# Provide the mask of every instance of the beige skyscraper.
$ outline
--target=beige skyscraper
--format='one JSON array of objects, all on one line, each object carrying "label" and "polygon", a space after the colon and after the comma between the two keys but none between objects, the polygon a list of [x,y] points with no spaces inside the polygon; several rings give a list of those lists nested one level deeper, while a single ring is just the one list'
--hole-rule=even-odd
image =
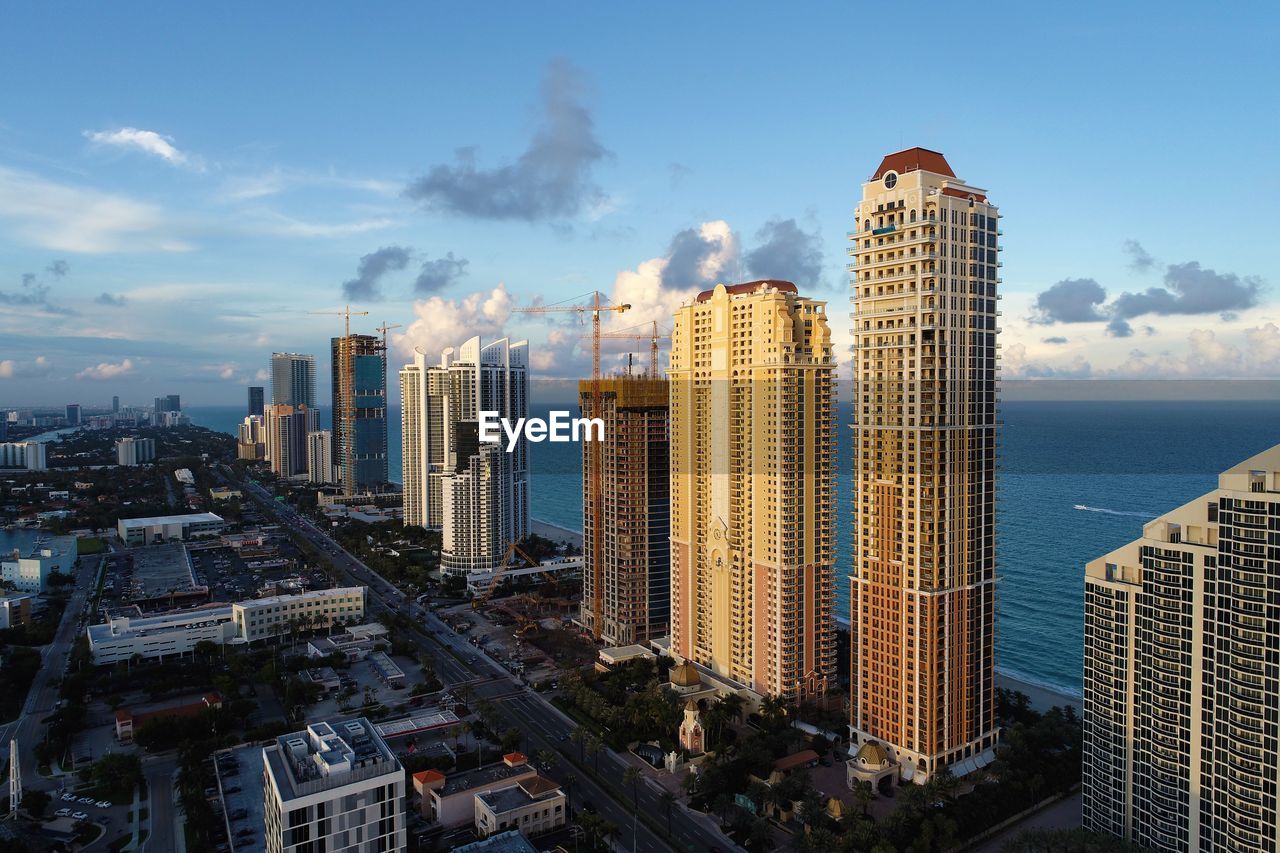
[{"label": "beige skyscraper", "polygon": [[854,559],[851,575],[851,729],[856,744],[879,742],[899,765],[903,778],[922,782],[943,766],[960,775],[990,762],[997,735],[994,714],[993,661],[995,598],[996,302],[998,213],[984,192],[959,180],[941,153],[915,148],[887,155],[864,186],[850,238],[853,339],[854,417],[853,513]]},{"label": "beige skyscraper", "polygon": [[1280,618],[1276,617],[1280,556],[1276,546],[1280,520],[1280,444],[1229,469],[1219,477],[1219,488],[1143,525],[1143,537],[1087,564],[1085,582],[1083,814],[1084,828],[1121,837],[1153,851],[1252,851],[1275,853],[1280,841],[1276,794],[1280,779],[1277,721],[1280,711]]},{"label": "beige skyscraper", "polygon": [[834,364],[824,303],[800,296],[791,282],[766,280],[706,290],[676,312],[670,369],[672,653],[761,693],[795,698],[824,696],[835,670],[831,618],[834,539]]}]

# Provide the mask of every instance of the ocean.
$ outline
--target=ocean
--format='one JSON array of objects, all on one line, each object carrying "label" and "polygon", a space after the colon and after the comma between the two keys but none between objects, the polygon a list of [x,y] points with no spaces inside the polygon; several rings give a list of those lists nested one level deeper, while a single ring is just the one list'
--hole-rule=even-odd
[{"label": "ocean", "polygon": [[[1003,402],[999,458],[997,544],[998,576],[997,669],[1018,679],[1077,696],[1082,692],[1083,564],[1141,535],[1143,523],[1216,487],[1217,473],[1280,441],[1280,402],[1012,402]],[[576,444],[531,444],[531,516],[573,530],[581,530],[580,449]],[[847,502],[849,476],[839,476],[837,615],[848,616],[849,516]],[[234,434],[245,413],[242,407],[190,407],[184,410],[196,424]],[[400,480],[399,409],[392,409],[389,420],[391,478]],[[851,463],[850,429],[838,431],[841,468]],[[844,404],[839,411],[842,425],[851,422],[851,408]],[[544,406],[530,413],[543,416],[550,407]]]}]

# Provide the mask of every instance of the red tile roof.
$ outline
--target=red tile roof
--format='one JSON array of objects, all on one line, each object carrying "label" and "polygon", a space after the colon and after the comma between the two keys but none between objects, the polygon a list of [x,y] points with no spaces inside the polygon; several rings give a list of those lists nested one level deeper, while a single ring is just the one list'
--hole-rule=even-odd
[{"label": "red tile roof", "polygon": [[[794,283],[788,281],[771,279],[758,280],[726,286],[727,291],[730,295],[756,292],[763,285],[771,286],[781,292],[798,293],[798,289]],[[700,292],[696,298],[696,302],[704,302],[710,299],[714,292],[714,288]]]},{"label": "red tile roof", "polygon": [[429,784],[436,781],[441,781],[446,778],[444,774],[437,770],[433,769],[429,769],[413,773],[413,779],[420,784]]},{"label": "red tile roof", "polygon": [[795,769],[815,763],[819,760],[819,756],[816,751],[809,749],[789,755],[779,759],[774,762],[774,769],[785,773]]},{"label": "red tile roof", "polygon": [[945,187],[941,190],[944,195],[967,199],[971,196],[977,201],[985,203],[987,199],[985,195],[966,191],[950,187]]},{"label": "red tile roof", "polygon": [[924,170],[951,177],[956,177],[942,153],[918,147],[914,147],[885,156],[870,180],[877,180],[889,171],[903,173],[918,170]]}]

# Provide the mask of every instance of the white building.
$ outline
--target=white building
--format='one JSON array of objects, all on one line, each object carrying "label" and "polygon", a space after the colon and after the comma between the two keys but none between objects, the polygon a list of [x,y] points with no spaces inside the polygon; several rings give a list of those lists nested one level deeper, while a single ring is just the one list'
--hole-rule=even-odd
[{"label": "white building", "polygon": [[24,468],[28,470],[47,470],[46,446],[43,442],[29,442],[8,442],[0,444],[0,468]]},{"label": "white building", "polygon": [[417,350],[413,362],[400,371],[403,400],[402,435],[405,524],[443,529],[442,570],[458,574],[471,570],[493,570],[500,562],[508,545],[524,538],[528,531],[528,469],[526,440],[521,437],[512,452],[493,453],[479,442],[478,421],[480,411],[493,412],[511,421],[528,415],[528,342],[503,339],[484,346],[478,336],[457,347],[444,349],[438,365],[428,366],[425,352]]},{"label": "white building", "polygon": [[339,622],[351,624],[362,621],[365,613],[365,586],[306,591],[299,594],[276,596],[232,604],[237,636],[244,641],[252,642],[289,633],[292,625],[302,624],[303,628],[312,627],[324,627]]},{"label": "white building", "polygon": [[33,596],[29,594],[13,594],[0,596],[0,629],[6,629],[26,625],[30,623],[33,600]]},{"label": "white building", "polygon": [[338,479],[332,456],[332,431],[326,430],[321,430],[308,433],[307,438],[307,469],[310,482],[324,484],[337,483]]},{"label": "white building", "polygon": [[346,851],[353,853],[380,853],[407,849],[404,769],[368,720],[362,719],[313,723],[304,730],[281,736],[263,750],[265,850],[269,853],[296,853],[315,850]]},{"label": "white building", "polygon": [[125,437],[116,442],[117,464],[123,466],[135,466],[142,463],[154,460],[156,455],[155,439],[149,438]]},{"label": "white building", "polygon": [[358,622],[364,617],[365,587],[347,587],[276,596],[225,605],[178,611],[147,617],[116,617],[108,623],[88,626],[86,633],[94,662],[101,665],[130,660],[135,654],[147,658],[161,658],[192,653],[199,642],[209,641],[219,645],[245,643],[287,635],[293,630],[322,628],[335,621]]},{"label": "white building", "polygon": [[1120,837],[1144,849],[1169,851],[1273,851],[1280,849],[1280,821],[1275,793],[1280,782],[1280,751],[1275,733],[1280,704],[1276,665],[1280,634],[1276,611],[1280,558],[1276,546],[1280,520],[1280,444],[1220,474],[1218,489],[1144,524],[1141,538],[1087,564],[1085,580],[1083,828]]},{"label": "white building", "polygon": [[224,605],[139,618],[125,616],[112,619],[109,623],[87,626],[86,633],[94,664],[107,665],[131,660],[135,654],[148,659],[192,654],[198,642],[207,641],[223,646],[237,635],[232,606]]},{"label": "white building", "polygon": [[205,513],[123,519],[118,520],[117,532],[120,540],[130,546],[147,545],[162,541],[183,540],[220,535],[224,527],[224,520],[215,513]]},{"label": "white building", "polygon": [[474,798],[474,824],[476,833],[482,838],[515,829],[529,838],[563,827],[566,822],[566,798],[562,789],[551,780],[539,775],[508,787],[476,794]]},{"label": "white building", "polygon": [[0,563],[0,578],[7,585],[19,592],[30,593],[43,593],[49,590],[49,576],[54,572],[70,576],[73,572],[78,555],[78,540],[73,536],[40,539],[29,548],[25,556],[16,548]]},{"label": "white building", "polygon": [[294,406],[283,404],[272,404],[266,408],[266,440],[265,453],[273,472],[279,477],[289,479],[305,479],[308,475],[308,436],[319,430],[319,411],[305,406]]}]

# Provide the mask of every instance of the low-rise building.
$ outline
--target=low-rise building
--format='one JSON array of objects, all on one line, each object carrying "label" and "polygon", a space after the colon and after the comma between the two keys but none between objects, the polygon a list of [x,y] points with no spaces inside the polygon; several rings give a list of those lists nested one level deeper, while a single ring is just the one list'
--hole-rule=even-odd
[{"label": "low-rise building", "polygon": [[14,628],[30,624],[33,597],[28,594],[0,595],[0,629]]},{"label": "low-rise building", "polygon": [[365,586],[308,591],[300,594],[275,596],[233,604],[233,615],[239,637],[248,642],[289,633],[297,628],[325,627],[340,622],[360,622],[365,616]]},{"label": "low-rise building", "polygon": [[[107,623],[88,626],[86,632],[95,664],[106,665],[129,660],[135,655],[150,659],[191,654],[200,642],[207,641],[220,646],[227,643],[246,643],[286,635],[293,631],[321,628],[338,619],[360,620],[364,614],[365,587],[345,587],[272,597],[222,605],[175,611],[147,617],[124,614],[113,617]],[[322,643],[323,637],[312,641]]]},{"label": "low-rise building", "polygon": [[[473,823],[475,819],[475,795],[508,788],[538,776],[537,770],[529,764],[526,756],[520,753],[509,753],[500,762],[463,772],[447,775],[439,774],[423,781],[421,788],[422,797],[420,808],[422,816],[428,820],[439,823],[446,829],[453,829]],[[420,785],[415,778],[415,788]]]},{"label": "low-rise building", "polygon": [[403,767],[367,719],[311,723],[305,730],[281,736],[262,750],[264,789],[264,832],[266,853],[291,853],[308,850],[343,850],[367,853],[405,850],[408,844],[404,806],[405,784]]},{"label": "low-rise building", "polygon": [[193,716],[222,707],[222,696],[215,691],[195,697],[191,697],[127,709],[117,709],[115,713],[115,731],[117,740],[125,744],[132,743],[134,734],[151,720],[167,717],[184,717]]},{"label": "low-rise building", "polygon": [[478,841],[453,848],[454,853],[537,853],[538,848],[531,844],[525,836],[515,829],[491,835]]},{"label": "low-rise building", "polygon": [[524,835],[531,837],[560,828],[566,824],[566,797],[558,784],[544,777],[537,776],[521,781],[510,787],[479,793],[475,797],[474,823],[477,834],[483,837],[516,829]]},{"label": "low-rise building", "polygon": [[184,540],[221,535],[225,524],[220,516],[209,512],[189,514],[125,519],[118,519],[117,532],[120,540],[130,546],[146,545],[171,540]]},{"label": "low-rise building", "polygon": [[49,591],[50,577],[54,572],[64,575],[72,575],[78,555],[78,542],[75,536],[43,537],[30,546],[25,555],[18,549],[14,549],[7,558],[0,562],[0,580],[17,592],[38,594]]}]

